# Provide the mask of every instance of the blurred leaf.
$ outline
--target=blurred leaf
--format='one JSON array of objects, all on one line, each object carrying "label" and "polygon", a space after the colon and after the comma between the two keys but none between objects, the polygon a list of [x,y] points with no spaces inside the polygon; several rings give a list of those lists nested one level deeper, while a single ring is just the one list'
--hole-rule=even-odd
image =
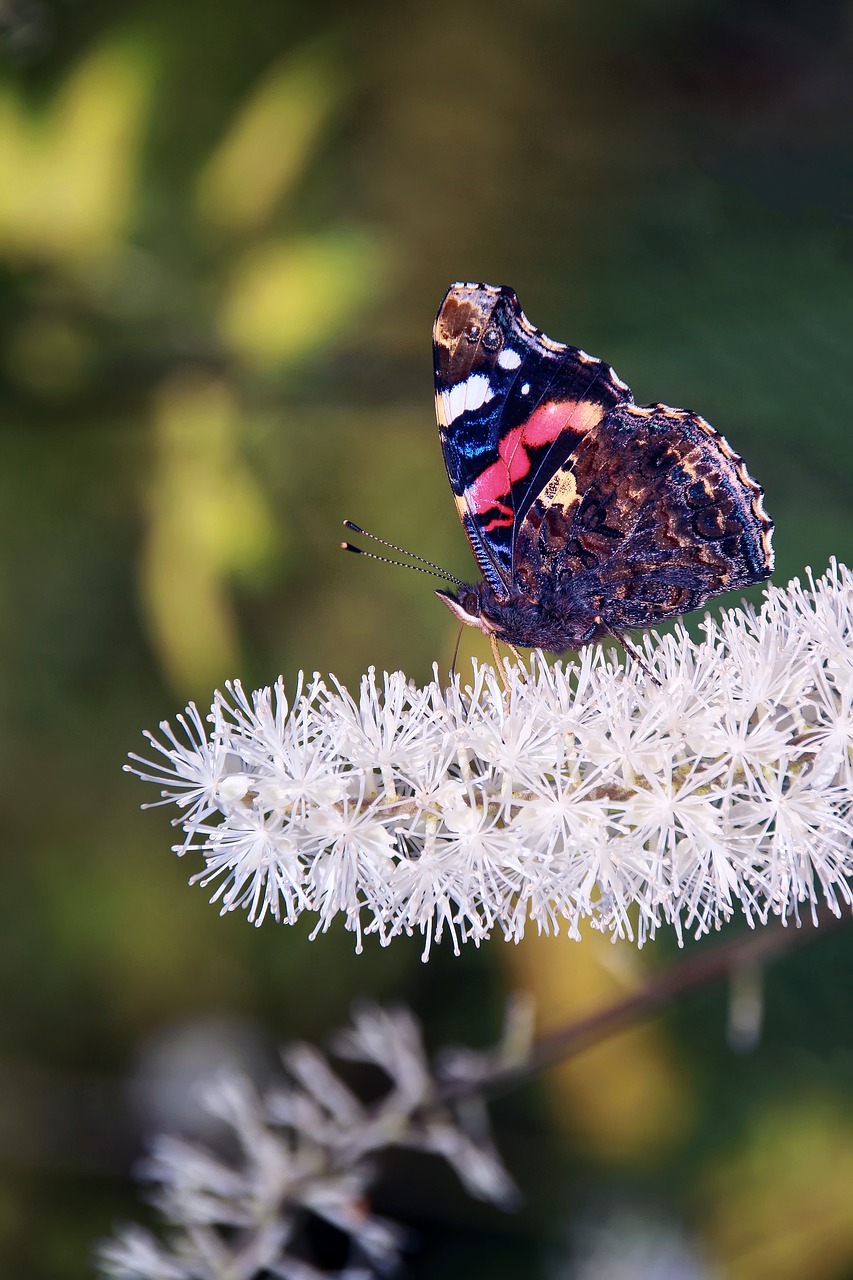
[{"label": "blurred leaf", "polygon": [[275,210],[302,175],[315,152],[319,140],[341,93],[340,75],[330,62],[313,49],[277,62],[248,97],[238,117],[203,170],[198,183],[198,206],[201,217],[213,225],[235,232],[255,231],[268,222]]},{"label": "blurred leaf", "polygon": [[362,232],[332,232],[298,239],[270,241],[252,250],[238,262],[220,315],[220,329],[224,340],[250,363],[263,367],[304,358],[340,335],[370,298],[376,297],[385,259],[376,240]]},{"label": "blurred leaf", "polygon": [[161,387],[154,413],[155,466],[149,506],[149,527],[141,565],[141,589],[148,628],[163,665],[180,693],[215,684],[236,669],[238,647],[236,627],[226,587],[229,579],[249,572],[268,558],[276,538],[261,489],[238,454],[236,407],[226,386],[212,377],[183,371]]},{"label": "blurred leaf", "polygon": [[58,90],[53,101],[40,112],[28,108],[10,85],[0,86],[0,253],[8,257],[62,262],[80,259],[104,249],[122,235],[131,213],[138,173],[141,136],[154,82],[154,66],[141,47],[113,38],[83,58]]}]

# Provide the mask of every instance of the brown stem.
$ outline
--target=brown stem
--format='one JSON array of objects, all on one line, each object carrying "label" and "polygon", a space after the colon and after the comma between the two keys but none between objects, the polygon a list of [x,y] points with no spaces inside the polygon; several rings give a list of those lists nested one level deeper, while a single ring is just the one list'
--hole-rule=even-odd
[{"label": "brown stem", "polygon": [[652,975],[645,984],[626,997],[550,1033],[536,1041],[524,1062],[498,1070],[485,1081],[452,1081],[441,1091],[440,1101],[449,1102],[476,1088],[492,1096],[520,1084],[558,1062],[574,1055],[637,1021],[671,1005],[684,996],[701,989],[747,965],[759,966],[800,945],[812,942],[848,921],[848,917],[826,914],[817,929],[810,921],[801,925],[778,923],[761,927],[750,933]]}]

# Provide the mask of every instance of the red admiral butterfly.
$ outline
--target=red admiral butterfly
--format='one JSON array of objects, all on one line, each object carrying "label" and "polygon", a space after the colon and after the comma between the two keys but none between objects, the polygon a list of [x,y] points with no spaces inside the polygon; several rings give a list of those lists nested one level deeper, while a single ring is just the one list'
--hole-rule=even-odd
[{"label": "red admiral butterfly", "polygon": [[636,406],[631,392],[608,365],[578,349],[552,341],[528,322],[510,288],[458,283],[450,287],[433,326],[436,402],[442,448],[456,506],[484,580],[455,592],[441,589],[436,593],[461,621],[479,628],[496,641],[561,652],[691,611],[711,596],[766,579],[773,570],[772,523],[762,507],[763,491],[722,436],[697,414],[663,405]]}]

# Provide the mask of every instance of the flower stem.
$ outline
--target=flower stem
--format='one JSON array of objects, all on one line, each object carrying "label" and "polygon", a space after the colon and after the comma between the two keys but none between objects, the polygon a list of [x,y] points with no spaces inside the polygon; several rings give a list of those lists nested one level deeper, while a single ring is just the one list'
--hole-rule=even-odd
[{"label": "flower stem", "polygon": [[627,996],[551,1032],[535,1041],[526,1060],[506,1068],[498,1068],[488,1079],[475,1082],[453,1081],[441,1090],[440,1101],[449,1102],[473,1089],[492,1097],[524,1083],[559,1062],[573,1056],[642,1019],[650,1016],[691,994],[748,966],[754,969],[798,947],[812,942],[850,921],[849,916],[826,913],[820,924],[808,922],[797,925],[771,924],[719,946],[702,951],[693,958],[655,973],[640,987]]}]

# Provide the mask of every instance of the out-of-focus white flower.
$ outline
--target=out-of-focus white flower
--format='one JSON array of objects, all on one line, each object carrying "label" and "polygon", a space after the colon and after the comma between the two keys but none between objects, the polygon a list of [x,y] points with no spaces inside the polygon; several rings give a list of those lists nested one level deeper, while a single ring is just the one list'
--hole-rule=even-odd
[{"label": "out-of-focus white flower", "polygon": [[606,1214],[592,1210],[573,1240],[569,1258],[554,1257],[547,1273],[553,1280],[711,1280],[720,1273],[703,1257],[699,1244],[686,1236],[677,1224],[646,1217],[638,1211],[623,1207]]},{"label": "out-of-focus white flower", "polygon": [[[256,1280],[262,1277],[313,1280],[332,1274],[339,1280],[369,1280],[397,1269],[406,1233],[394,1223],[371,1212],[369,1193],[378,1157],[391,1146],[442,1155],[456,1171],[469,1194],[510,1208],[518,1195],[493,1145],[485,1105],[471,1093],[471,1082],[485,1083],[507,1062],[524,1059],[530,1047],[531,1023],[511,1008],[503,1045],[487,1053],[444,1051],[432,1068],[424,1048],[420,1025],[410,1011],[365,1005],[355,1010],[351,1026],[336,1038],[338,1056],[376,1066],[386,1077],[386,1090],[377,1100],[364,1104],[338,1075],[326,1057],[309,1045],[293,1045],[283,1053],[289,1079],[261,1096],[243,1075],[225,1075],[204,1090],[205,1109],[220,1122],[224,1135],[223,1154],[174,1136],[161,1136],[139,1173],[154,1187],[152,1199],[167,1226],[167,1239],[133,1225],[99,1247],[100,1270],[113,1280]],[[347,1266],[333,1273],[316,1269],[306,1254],[305,1224],[311,1217],[323,1219],[349,1239]],[[466,1090],[443,1101],[443,1090],[460,1079],[452,1064],[463,1059]]]},{"label": "out-of-focus white flower", "polygon": [[621,666],[599,647],[588,647],[574,663],[549,665],[535,654],[527,671],[508,664],[509,696],[491,667],[475,666],[470,684],[413,686],[400,672],[378,678],[371,668],[354,698],[336,680],[299,682],[289,709],[282,680],[249,696],[236,681],[214,699],[207,732],[194,705],[179,720],[186,742],[163,723],[156,763],[134,756],[130,770],[161,787],[161,803],[175,802],[184,839],[175,851],[201,853],[206,867],[193,878],[211,886],[222,911],[241,909],[258,925],[268,915],[291,924],[303,911],[317,913],[316,933],[340,916],[355,934],[376,932],[384,944],[397,934],[421,932],[426,951],[447,932],[455,948],[468,939],[478,943],[496,929],[517,940],[528,924],[577,936],[581,922],[642,943],[664,923],[701,935],[742,910],[751,922],[815,911],[821,899],[835,912],[853,901],[848,877],[853,869],[853,574],[834,562],[822,580],[769,589],[762,610],[736,609],[705,621],[705,638],[696,644],[684,630],[644,638],[645,665]]}]

